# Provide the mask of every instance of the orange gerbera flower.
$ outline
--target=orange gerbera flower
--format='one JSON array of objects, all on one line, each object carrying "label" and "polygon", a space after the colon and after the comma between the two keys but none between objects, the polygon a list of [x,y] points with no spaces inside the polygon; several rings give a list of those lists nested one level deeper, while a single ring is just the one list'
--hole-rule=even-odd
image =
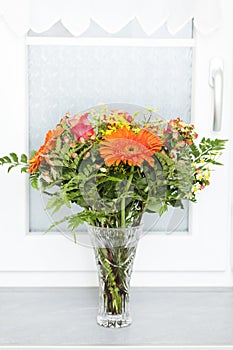
[{"label": "orange gerbera flower", "polygon": [[41,163],[42,159],[42,157],[50,152],[56,145],[56,140],[63,132],[64,130],[59,124],[55,130],[49,130],[46,135],[44,143],[39,149],[36,153],[29,161],[30,162],[29,173],[33,174],[34,173],[37,171]]},{"label": "orange gerbera flower", "polygon": [[125,126],[119,129],[115,132],[113,132],[109,135],[105,136],[104,140],[100,143],[101,147],[100,147],[99,151],[107,166],[110,166],[114,164],[119,165],[120,161],[125,164],[141,166],[144,160],[148,162],[152,167],[154,164],[154,160],[152,157],[153,153],[160,151],[163,144],[159,137],[152,132],[146,129],[141,129],[137,135],[130,129],[128,130]]}]

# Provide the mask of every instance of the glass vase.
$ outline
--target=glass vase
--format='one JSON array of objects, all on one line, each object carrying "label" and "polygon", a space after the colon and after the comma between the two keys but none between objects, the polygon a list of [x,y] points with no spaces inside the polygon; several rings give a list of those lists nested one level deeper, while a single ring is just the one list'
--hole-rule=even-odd
[{"label": "glass vase", "polygon": [[102,326],[115,328],[124,327],[130,325],[132,321],[130,313],[129,303],[130,295],[130,281],[134,259],[136,253],[137,243],[142,233],[142,226],[122,228],[104,228],[92,226],[88,226],[88,230],[94,249],[97,267],[99,282],[99,306],[97,318],[97,323]]}]

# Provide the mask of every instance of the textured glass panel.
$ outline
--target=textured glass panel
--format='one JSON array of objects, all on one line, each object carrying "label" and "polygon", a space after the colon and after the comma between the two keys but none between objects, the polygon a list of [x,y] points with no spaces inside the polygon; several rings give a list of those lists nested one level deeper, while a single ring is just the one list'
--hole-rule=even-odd
[{"label": "textured glass panel", "polygon": [[[118,102],[135,104],[137,105],[158,107],[160,116],[168,118],[180,117],[189,122],[191,103],[192,48],[173,48],[101,47],[57,46],[29,46],[28,51],[29,73],[29,105],[30,149],[36,149],[42,144],[47,130],[54,127],[60,118],[68,111],[72,114],[84,110],[101,102],[106,103]],[[154,226],[154,222],[158,219],[155,215],[146,215],[145,225],[147,229],[167,231],[172,223],[177,226],[177,230],[188,230],[188,216],[184,216],[184,212],[178,209],[171,210]],[[39,192],[30,190],[30,231],[45,231],[51,223],[44,211]]]}]

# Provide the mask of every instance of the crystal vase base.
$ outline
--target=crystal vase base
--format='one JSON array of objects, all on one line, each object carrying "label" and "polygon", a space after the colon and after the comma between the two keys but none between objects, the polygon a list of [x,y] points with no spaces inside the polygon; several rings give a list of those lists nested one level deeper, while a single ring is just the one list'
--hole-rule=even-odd
[{"label": "crystal vase base", "polygon": [[101,326],[109,328],[120,328],[128,326],[133,322],[130,314],[130,307],[129,303],[130,299],[130,282],[134,259],[136,251],[138,240],[142,233],[142,226],[123,228],[104,228],[89,226],[88,231],[91,237],[94,249],[97,267],[99,283],[99,306],[97,318],[97,323]]},{"label": "crystal vase base", "polygon": [[129,326],[132,322],[132,321],[131,317],[128,317],[124,315],[111,315],[105,314],[107,315],[100,314],[102,315],[97,315],[97,321],[98,325],[108,328],[121,328]]}]

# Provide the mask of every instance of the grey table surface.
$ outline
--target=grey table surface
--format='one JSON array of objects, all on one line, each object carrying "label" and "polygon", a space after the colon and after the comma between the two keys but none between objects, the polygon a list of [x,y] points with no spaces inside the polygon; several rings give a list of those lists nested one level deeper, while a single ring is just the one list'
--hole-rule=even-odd
[{"label": "grey table surface", "polygon": [[131,288],[131,306],[133,323],[130,327],[119,329],[106,329],[96,324],[96,318],[98,299],[98,290],[94,288],[0,288],[0,346],[44,346],[74,346],[81,345],[112,346],[126,346],[141,345],[145,346],[160,345],[167,346],[204,345],[233,345],[233,288]]}]

